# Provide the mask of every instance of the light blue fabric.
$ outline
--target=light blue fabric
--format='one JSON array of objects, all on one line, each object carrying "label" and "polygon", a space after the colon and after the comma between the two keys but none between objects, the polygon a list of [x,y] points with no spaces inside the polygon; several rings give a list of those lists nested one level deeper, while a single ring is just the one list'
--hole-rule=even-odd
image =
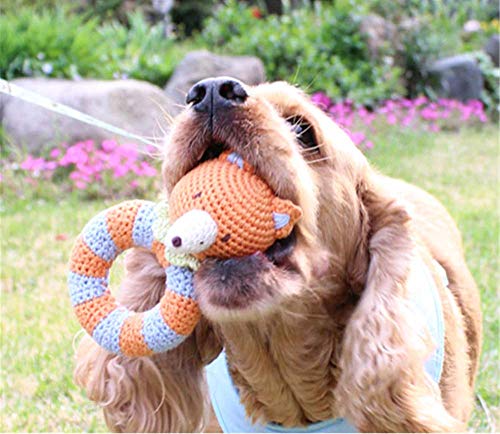
[{"label": "light blue fabric", "polygon": [[101,278],[78,274],[70,271],[68,274],[68,280],[69,292],[72,305],[74,307],[89,300],[102,296],[107,289],[107,277]]},{"label": "light blue fabric", "polygon": [[155,353],[168,351],[170,349],[174,348],[184,341],[186,337],[178,334],[164,321],[160,311],[160,306],[156,305],[155,307],[144,313],[143,324],[141,331],[142,335],[147,346]]},{"label": "light blue fabric", "polygon": [[[252,424],[246,416],[245,410],[239,399],[238,391],[232,381],[229,371],[225,352],[222,352],[211,364],[206,367],[207,380],[212,404],[219,423],[224,432],[273,433],[280,432],[303,433],[326,433],[357,432],[356,428],[351,425],[344,419],[333,419],[312,424],[306,427],[296,428],[285,428],[276,424]],[[416,311],[423,315],[426,320],[431,335],[437,345],[436,349],[425,365],[425,369],[435,382],[439,382],[442,370],[444,355],[444,322],[442,308],[438,291],[430,271],[425,265],[422,260],[418,259],[417,264],[417,273],[422,283],[411,289],[410,299]],[[445,270],[436,261],[436,266],[446,285],[448,284]]]},{"label": "light blue fabric", "polygon": [[154,236],[152,228],[153,227],[153,223],[157,218],[155,207],[156,209],[156,204],[152,202],[145,202],[140,206],[135,219],[132,234],[133,241],[135,246],[144,247],[151,250],[153,242]]},{"label": "light blue fabric", "polygon": [[107,228],[107,210],[100,213],[94,217],[87,223],[82,232],[84,241],[91,250],[99,257],[107,261],[113,261],[119,253],[119,251],[114,242]]},{"label": "light blue fabric", "polygon": [[273,218],[275,225],[275,229],[277,230],[282,228],[286,226],[290,221],[290,216],[287,214],[283,213],[273,212]]},{"label": "light blue fabric", "polygon": [[242,169],[244,165],[244,161],[242,157],[238,154],[234,152],[232,152],[232,153],[228,155],[227,160],[232,163],[237,165],[240,169]]},{"label": "light blue fabric", "polygon": [[124,322],[132,313],[123,307],[114,310],[101,320],[94,329],[92,336],[95,341],[101,346],[112,353],[121,354],[121,351],[119,343],[121,329]]}]

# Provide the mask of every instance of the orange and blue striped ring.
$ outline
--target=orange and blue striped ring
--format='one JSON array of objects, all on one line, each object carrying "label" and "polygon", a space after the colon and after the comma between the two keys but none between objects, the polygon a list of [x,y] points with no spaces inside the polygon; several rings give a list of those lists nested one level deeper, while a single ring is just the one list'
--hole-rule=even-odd
[{"label": "orange and blue striped ring", "polygon": [[[123,202],[102,212],[89,221],[76,241],[70,258],[68,279],[70,298],[80,324],[93,338],[100,345],[110,352],[130,356],[145,356],[167,351],[177,346],[189,336],[200,319],[200,312],[194,297],[194,291],[192,283],[193,273],[189,268],[169,265],[164,256],[165,246],[154,239],[152,227],[157,216],[155,210],[156,203],[147,201],[133,200]],[[143,247],[155,253],[160,264],[165,267],[167,283],[165,293],[158,304],[148,311],[137,313],[117,303],[109,289],[109,271],[113,262],[120,253],[132,247]]]}]

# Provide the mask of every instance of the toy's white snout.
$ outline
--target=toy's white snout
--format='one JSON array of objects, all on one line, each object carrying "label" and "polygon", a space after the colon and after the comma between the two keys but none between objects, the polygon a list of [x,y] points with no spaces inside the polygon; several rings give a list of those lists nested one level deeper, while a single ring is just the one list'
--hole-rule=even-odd
[{"label": "toy's white snout", "polygon": [[183,253],[188,254],[199,253],[209,248],[215,241],[217,236],[218,228],[216,223],[208,212],[196,209],[187,212],[180,217],[172,224],[167,233],[166,242],[166,248],[173,253]]}]

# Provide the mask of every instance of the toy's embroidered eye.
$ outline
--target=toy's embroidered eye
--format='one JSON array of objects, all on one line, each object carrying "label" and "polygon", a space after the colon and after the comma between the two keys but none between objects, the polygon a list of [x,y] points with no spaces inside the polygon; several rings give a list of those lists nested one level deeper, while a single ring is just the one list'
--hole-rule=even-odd
[{"label": "toy's embroidered eye", "polygon": [[295,116],[287,119],[287,121],[290,124],[292,132],[294,132],[301,147],[306,149],[313,148],[317,146],[317,142],[315,136],[314,131],[311,125],[303,118],[299,116]]}]

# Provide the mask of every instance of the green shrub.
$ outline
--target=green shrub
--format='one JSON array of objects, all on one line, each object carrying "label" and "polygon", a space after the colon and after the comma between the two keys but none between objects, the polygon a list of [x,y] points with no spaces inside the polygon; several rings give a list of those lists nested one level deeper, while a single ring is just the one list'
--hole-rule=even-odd
[{"label": "green shrub", "polygon": [[162,24],[150,26],[140,12],[128,14],[129,29],[118,22],[102,25],[99,30],[101,36],[107,45],[107,55],[110,63],[113,67],[112,76],[116,77],[121,76],[148,81],[161,86],[165,85],[177,64],[192,45],[188,42],[180,43],[172,38],[165,38]]},{"label": "green shrub", "polygon": [[115,21],[100,25],[96,19],[84,21],[81,15],[71,14],[60,8],[47,10],[37,13],[30,9],[22,9],[18,14],[10,13],[0,16],[0,77],[8,79],[19,77],[33,76],[76,78],[85,77],[107,79],[127,77],[148,81],[161,86],[165,84],[177,63],[192,45],[188,42],[180,43],[171,38],[164,38],[162,25],[150,26],[139,11],[128,16],[129,28]]},{"label": "green shrub", "polygon": [[397,54],[400,58],[399,62],[403,69],[403,77],[405,78],[408,97],[415,97],[422,94],[432,96],[431,86],[429,87],[430,79],[428,70],[430,65],[439,58],[455,54],[461,52],[462,43],[460,37],[460,30],[456,24],[445,18],[435,17],[428,15],[421,15],[405,24],[398,23],[401,37],[401,51]]},{"label": "green shrub", "polygon": [[490,57],[483,51],[478,51],[473,53],[476,60],[477,61],[483,75],[485,82],[484,89],[482,95],[482,101],[490,112],[494,115],[495,119],[498,120],[500,112],[500,91],[499,87],[500,79],[500,68],[496,67]]},{"label": "green shrub", "polygon": [[411,98],[421,94],[432,96],[432,91],[429,85],[428,67],[431,63],[439,58],[464,52],[469,52],[482,49],[489,33],[485,31],[488,23],[482,23],[479,32],[464,32],[463,27],[468,20],[481,20],[489,17],[495,2],[487,0],[462,0],[458,1],[436,0],[395,0],[390,2],[382,0],[369,0],[365,5],[371,13],[379,14],[397,26],[400,37],[401,47],[396,54],[403,71],[408,94]]},{"label": "green shrub", "polygon": [[281,16],[269,15],[260,19],[254,16],[252,9],[236,1],[229,1],[226,6],[221,8],[208,20],[201,36],[208,45],[226,53],[255,55],[262,59],[269,80],[283,79],[300,85],[310,91],[323,90],[334,98],[348,98],[365,105],[372,105],[377,101],[392,97],[401,90],[398,85],[399,70],[381,61],[377,62],[370,59],[366,43],[359,31],[360,19],[357,15],[330,7],[318,5],[315,9],[305,8],[294,10],[289,14]]},{"label": "green shrub", "polygon": [[498,2],[489,0],[394,0],[390,1],[384,0],[370,0],[363,1],[369,10],[380,15],[393,22],[400,22],[401,20],[409,17],[432,16],[437,19],[446,19],[461,27],[470,19],[483,20],[491,19],[498,16]]},{"label": "green shrub", "polygon": [[30,9],[23,9],[17,13],[11,13],[0,16],[0,77],[10,79],[22,76],[40,76],[67,77],[99,75],[105,59],[105,47],[102,42],[102,38],[97,31],[97,24],[95,20],[84,21],[77,15],[68,15],[61,9],[34,14]]},{"label": "green shrub", "polygon": [[184,0],[175,2],[170,14],[171,14],[172,21],[181,32],[185,36],[189,37],[195,32],[201,31],[205,19],[210,16],[214,5],[214,0],[206,0],[202,1],[196,0]]}]

